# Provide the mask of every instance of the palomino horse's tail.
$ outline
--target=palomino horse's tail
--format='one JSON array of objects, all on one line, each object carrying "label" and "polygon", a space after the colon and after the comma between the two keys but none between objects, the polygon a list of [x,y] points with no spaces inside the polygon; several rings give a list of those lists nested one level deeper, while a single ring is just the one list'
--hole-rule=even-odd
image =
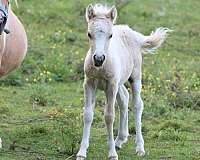
[{"label": "palomino horse's tail", "polygon": [[15,3],[18,8],[18,2],[19,1],[15,0]]},{"label": "palomino horse's tail", "polygon": [[161,27],[161,28],[156,29],[156,31],[151,33],[151,35],[147,36],[145,36],[145,38],[142,44],[142,49],[143,53],[154,53],[156,50],[157,49],[160,47],[167,37],[169,32],[173,31],[171,30],[170,29]]}]

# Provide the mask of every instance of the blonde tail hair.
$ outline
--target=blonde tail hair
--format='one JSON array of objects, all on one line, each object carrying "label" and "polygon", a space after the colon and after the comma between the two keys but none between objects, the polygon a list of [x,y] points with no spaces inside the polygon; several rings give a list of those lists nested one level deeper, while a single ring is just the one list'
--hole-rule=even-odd
[{"label": "blonde tail hair", "polygon": [[145,38],[142,44],[142,52],[145,54],[151,53],[151,54],[155,53],[156,49],[158,49],[166,39],[168,36],[169,32],[171,32],[173,31],[167,28],[159,27],[161,28],[156,29],[156,31],[151,33],[151,35],[147,36],[145,36]]}]

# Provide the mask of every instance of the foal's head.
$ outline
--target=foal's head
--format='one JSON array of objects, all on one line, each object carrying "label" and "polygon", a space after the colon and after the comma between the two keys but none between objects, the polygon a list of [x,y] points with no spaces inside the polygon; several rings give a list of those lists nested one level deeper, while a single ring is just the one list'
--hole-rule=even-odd
[{"label": "foal's head", "polygon": [[0,33],[1,35],[4,30],[4,28],[6,24],[8,16],[9,1],[10,0],[0,0]]},{"label": "foal's head", "polygon": [[88,35],[90,43],[91,50],[93,58],[94,65],[97,67],[98,67],[102,66],[107,56],[110,39],[112,38],[112,28],[115,21],[117,17],[117,11],[115,7],[114,6],[110,8],[107,7],[100,4],[92,5],[91,4],[87,7],[86,12],[86,19],[88,23]]}]

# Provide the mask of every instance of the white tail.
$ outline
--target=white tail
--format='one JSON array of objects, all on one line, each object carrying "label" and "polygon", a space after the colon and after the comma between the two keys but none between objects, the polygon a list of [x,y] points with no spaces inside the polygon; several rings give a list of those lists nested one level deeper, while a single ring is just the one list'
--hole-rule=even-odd
[{"label": "white tail", "polygon": [[156,29],[156,31],[151,33],[151,35],[150,36],[146,36],[142,44],[142,52],[145,53],[151,53],[151,54],[155,52],[156,48],[157,50],[165,40],[167,37],[169,32],[171,32],[173,31],[167,28],[159,27],[161,28]]}]

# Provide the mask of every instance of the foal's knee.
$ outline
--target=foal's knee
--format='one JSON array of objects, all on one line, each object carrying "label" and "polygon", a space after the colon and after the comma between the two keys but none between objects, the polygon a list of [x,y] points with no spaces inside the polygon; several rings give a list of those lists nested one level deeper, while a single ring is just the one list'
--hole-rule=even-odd
[{"label": "foal's knee", "polygon": [[113,114],[115,113],[105,113],[105,116],[104,114],[106,124],[109,124],[114,122],[115,115]]},{"label": "foal's knee", "polygon": [[85,110],[84,113],[84,122],[87,123],[92,123],[93,119],[93,111],[89,110]]}]

